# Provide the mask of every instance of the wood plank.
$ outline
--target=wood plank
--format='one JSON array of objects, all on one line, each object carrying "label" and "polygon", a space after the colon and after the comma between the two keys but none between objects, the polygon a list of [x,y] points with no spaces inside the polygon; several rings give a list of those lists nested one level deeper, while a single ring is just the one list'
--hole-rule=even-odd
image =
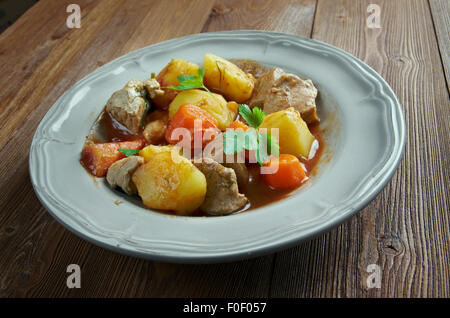
[{"label": "wood plank", "polygon": [[[272,296],[307,297],[448,297],[450,293],[449,243],[448,160],[448,135],[449,101],[430,13],[427,3],[423,1],[382,1],[320,0],[317,7],[313,33],[313,38],[335,45],[353,54],[368,63],[388,81],[396,93],[403,107],[408,130],[406,149],[398,170],[389,184],[367,207],[346,223],[323,236],[277,255],[274,271]],[[369,29],[364,25],[367,17],[366,9],[371,2],[381,6],[381,29]],[[366,281],[369,274],[365,271],[370,263],[381,266],[382,280],[381,289],[368,289]]]},{"label": "wood plank", "polygon": [[[1,101],[0,119],[4,124],[0,132],[0,149],[8,142],[10,134],[19,128],[26,117],[31,117],[37,111],[43,110],[45,113],[49,106],[45,107],[41,104],[43,98],[47,98],[55,88],[65,88],[69,82],[63,82],[70,77],[62,78],[62,74],[66,74],[69,69],[74,70],[69,67],[81,61],[93,60],[91,56],[83,55],[83,59],[79,59],[77,55],[81,51],[85,50],[97,40],[96,35],[108,26],[112,36],[112,25],[103,21],[110,21],[111,16],[116,13],[120,6],[117,2],[112,3],[100,2],[82,21],[84,28],[67,30],[63,35],[59,34],[57,39],[58,45],[55,45],[49,52],[41,53],[45,56],[37,58],[38,63],[32,65],[33,69],[28,70],[30,74],[14,85],[14,90],[10,91]],[[80,67],[78,72],[69,75],[73,75],[81,71],[83,75],[88,69],[89,64],[84,67]],[[26,46],[26,41],[21,40],[22,46]],[[28,11],[25,15],[32,14]],[[24,50],[27,48],[23,47],[20,49]]]},{"label": "wood plank", "polygon": [[[0,247],[4,256],[0,260],[1,275],[0,280],[0,296],[35,296],[46,297],[72,295],[116,294],[122,291],[120,286],[114,291],[108,289],[112,280],[134,284],[140,280],[129,281],[127,277],[138,269],[149,265],[145,262],[106,251],[76,237],[60,226],[42,207],[33,192],[28,173],[28,150],[35,130],[40,120],[58,97],[79,79],[99,66],[121,54],[128,44],[132,51],[132,39],[149,44],[166,39],[199,32],[207,19],[213,3],[201,0],[177,2],[144,2],[136,0],[124,2],[103,0],[93,3],[87,2],[83,13],[81,29],[61,32],[59,28],[66,22],[60,19],[48,20],[34,20],[34,13],[66,9],[58,3],[41,1],[16,22],[6,36],[12,36],[13,31],[22,33],[22,42],[17,41],[14,48],[19,52],[26,49],[27,41],[34,34],[21,31],[22,28],[39,28],[42,22],[46,28],[58,34],[50,38],[53,44],[48,52],[42,53],[41,49],[49,39],[43,35],[33,45],[42,57],[29,62],[30,55],[23,55],[24,60],[18,60],[18,65],[27,65],[29,74],[25,78],[9,69],[5,71],[16,87],[9,97],[1,101],[1,108],[0,118],[5,123],[0,130],[1,140],[0,154],[4,159],[0,168],[0,210],[6,212],[0,214]],[[92,277],[78,293],[66,288],[66,266],[72,263],[81,264],[85,277]],[[166,21],[171,21],[165,34],[153,33],[149,21]],[[187,25],[184,19],[198,21],[200,23]],[[11,54],[7,48],[2,47],[2,56]],[[101,276],[103,274],[115,273],[116,277]],[[141,292],[130,287],[130,293]],[[147,30],[141,27],[145,23],[149,24]],[[183,19],[173,20],[173,14]],[[103,268],[110,268],[111,272],[106,272]],[[2,34],[0,42],[5,41]],[[52,20],[58,27],[51,25]],[[97,284],[97,280],[105,284]]]},{"label": "wood plank", "polygon": [[448,0],[429,0],[432,16],[434,24],[434,28],[437,36],[440,53],[446,76],[447,88],[449,90],[450,76],[450,4]]},{"label": "wood plank", "polygon": [[[117,56],[119,56],[146,46],[166,40],[186,35],[200,32],[199,27],[204,25],[208,18],[214,3],[209,0],[198,0],[194,1],[184,0],[168,5],[168,1],[157,1],[152,4],[151,10],[141,22],[138,27],[133,30],[132,34]],[[155,15],[155,12],[167,12],[166,14],[160,15]]]},{"label": "wood plank", "polygon": [[[0,39],[0,71],[2,75],[0,82],[2,89],[0,101],[6,104],[5,98],[10,95],[14,95],[20,87],[20,83],[28,78],[34,70],[35,66],[40,63],[47,57],[50,52],[59,41],[56,41],[69,31],[65,24],[66,16],[66,6],[72,2],[69,0],[63,0],[53,3],[48,7],[49,0],[41,0],[32,7],[11,26],[2,33]],[[89,14],[99,2],[91,0],[84,0],[78,2],[81,8],[81,13],[83,17]]]},{"label": "wood plank", "polygon": [[226,1],[217,1],[212,13],[203,28],[203,32],[210,32],[228,30],[244,29],[267,30],[276,31],[300,35],[309,38],[312,30],[316,0],[282,0],[278,1],[262,0],[250,1],[228,0]]}]

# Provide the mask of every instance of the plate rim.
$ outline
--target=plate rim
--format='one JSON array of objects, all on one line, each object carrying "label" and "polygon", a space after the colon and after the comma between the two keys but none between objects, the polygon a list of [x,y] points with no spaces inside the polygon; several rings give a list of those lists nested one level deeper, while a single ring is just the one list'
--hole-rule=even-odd
[{"label": "plate rim", "polygon": [[[255,30],[233,30],[194,34],[176,38],[150,45],[128,53],[112,60],[91,72],[75,83],[60,96],[49,109],[37,127],[31,144],[29,158],[29,172],[33,188],[39,200],[46,210],[61,224],[67,229],[78,236],[94,244],[115,252],[131,256],[160,261],[183,263],[213,263],[251,258],[287,248],[321,234],[340,224],[355,214],[369,204],[391,179],[399,164],[404,150],[406,138],[406,127],[402,108],[393,90],[383,77],[367,64],[358,58],[343,50],[327,43],[318,40],[306,38],[297,35],[279,32]],[[317,230],[316,228],[293,238],[274,242],[266,246],[260,246],[246,250],[228,251],[224,252],[220,251],[209,255],[166,255],[158,253],[150,253],[130,248],[124,245],[116,246],[106,243],[99,238],[89,236],[62,219],[53,209],[57,210],[58,206],[47,201],[37,184],[35,174],[33,170],[37,140],[44,125],[51,116],[56,111],[58,103],[66,97],[68,93],[81,86],[84,82],[102,74],[102,71],[114,64],[140,55],[140,53],[151,48],[155,48],[188,39],[203,38],[213,38],[217,35],[231,36],[235,34],[254,36],[284,37],[297,42],[302,41],[314,43],[320,46],[324,46],[333,51],[355,62],[382,84],[384,93],[391,99],[393,107],[390,111],[395,111],[397,122],[391,122],[398,134],[397,147],[393,147],[392,153],[390,153],[393,163],[372,190],[361,200],[345,213],[336,215],[325,223]],[[191,218],[187,217],[177,216],[177,218]]]}]

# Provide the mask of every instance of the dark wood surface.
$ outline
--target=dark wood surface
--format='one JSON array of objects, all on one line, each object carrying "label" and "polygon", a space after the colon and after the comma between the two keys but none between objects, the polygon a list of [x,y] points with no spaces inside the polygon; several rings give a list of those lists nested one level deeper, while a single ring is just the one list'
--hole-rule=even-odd
[{"label": "dark wood surface", "polygon": [[[40,0],[0,36],[0,176],[0,297],[310,297],[450,297],[449,150],[449,5],[447,0],[375,0],[359,1],[345,0],[211,1],[203,0],[175,1],[141,1],[78,0],[82,10],[81,29],[67,29],[66,24],[68,0]],[[346,50],[366,62],[384,77],[394,90],[402,104],[408,131],[404,155],[397,171],[388,185],[368,206],[342,225],[319,237],[279,253],[239,262],[209,265],[183,265],[146,261],[117,254],[95,246],[75,236],[58,224],[43,208],[33,192],[28,173],[28,153],[33,134],[42,117],[61,94],[77,81],[103,64],[130,51],[168,39],[194,33],[234,29],[256,29],[280,31],[321,40]],[[66,267],[71,263],[80,264],[83,284],[80,289],[68,289]],[[381,11],[381,29],[371,29],[366,27],[367,7],[371,3],[379,4]],[[382,288],[367,288],[368,264],[377,264],[381,267]]]}]

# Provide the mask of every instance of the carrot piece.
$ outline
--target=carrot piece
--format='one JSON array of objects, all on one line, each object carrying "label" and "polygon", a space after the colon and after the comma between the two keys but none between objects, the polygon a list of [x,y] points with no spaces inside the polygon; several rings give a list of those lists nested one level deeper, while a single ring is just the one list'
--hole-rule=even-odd
[{"label": "carrot piece", "polygon": [[246,131],[250,128],[247,125],[240,121],[236,121],[232,122],[228,128],[235,129],[241,129],[245,131]]},{"label": "carrot piece", "polygon": [[191,143],[193,146],[193,142],[195,123],[196,120],[200,120],[200,124],[199,127],[201,131],[203,137],[206,131],[213,129],[213,133],[212,137],[206,140],[203,138],[202,142],[203,146],[213,139],[218,131],[218,123],[215,117],[213,116],[207,111],[197,106],[190,104],[185,104],[180,107],[175,115],[169,123],[165,135],[167,142],[174,144],[182,141],[183,137],[173,133],[176,128],[184,128],[188,130],[190,134],[191,138]]},{"label": "carrot piece", "polygon": [[116,161],[125,157],[125,155],[120,152],[119,149],[141,149],[145,144],[144,139],[137,139],[137,140],[121,142],[95,143],[88,143],[83,147],[81,155],[81,162],[88,171],[93,175],[97,177],[104,177],[106,174],[109,167]]},{"label": "carrot piece", "polygon": [[[289,154],[281,154],[278,158],[272,157],[269,162],[264,164],[277,172],[270,174],[262,174],[262,180],[271,187],[275,189],[286,189],[295,188],[301,185],[307,178],[306,174],[297,157]],[[277,170],[275,165],[278,165],[278,170]]]}]

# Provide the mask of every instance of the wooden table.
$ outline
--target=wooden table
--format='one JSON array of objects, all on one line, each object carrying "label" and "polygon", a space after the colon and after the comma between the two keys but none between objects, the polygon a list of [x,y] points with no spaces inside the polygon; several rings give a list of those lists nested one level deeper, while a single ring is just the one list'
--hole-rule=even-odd
[{"label": "wooden table", "polygon": [[[39,297],[111,297],[371,297],[450,297],[449,162],[449,122],[450,29],[448,0],[338,0],[215,1],[76,0],[82,11],[81,29],[68,29],[66,8],[73,0],[40,0],[0,36],[0,123],[0,296]],[[324,41],[341,48],[362,59],[382,75],[392,87],[402,104],[408,132],[404,155],[397,171],[387,186],[367,207],[345,223],[320,237],[275,254],[239,262],[210,265],[179,265],[148,261],[123,256],[95,246],[70,233],[47,213],[34,194],[28,173],[28,153],[33,134],[42,117],[61,94],[77,81],[103,64],[126,53],[154,43],[188,34],[233,29],[258,29],[279,31]],[[82,285],[80,289],[67,289],[67,265],[80,264]],[[381,270],[381,288],[367,288],[368,264],[378,264]],[[370,14],[366,9],[371,2],[380,6],[380,28],[368,28],[366,22]]]}]

